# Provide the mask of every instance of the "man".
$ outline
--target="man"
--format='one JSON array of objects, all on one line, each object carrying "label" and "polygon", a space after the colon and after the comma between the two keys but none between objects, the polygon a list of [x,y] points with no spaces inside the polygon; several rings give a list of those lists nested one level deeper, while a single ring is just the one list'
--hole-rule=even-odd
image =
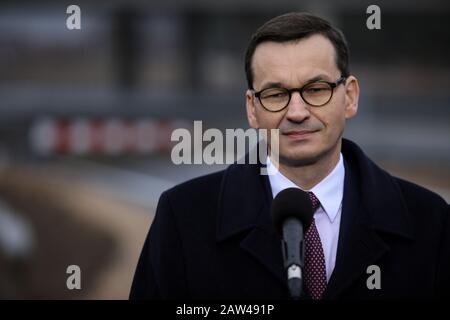
[{"label": "man", "polygon": [[249,88],[246,93],[247,118],[252,128],[279,129],[279,160],[268,158],[268,166],[279,168],[275,175],[260,175],[260,165],[235,164],[222,171],[185,182],[163,193],[160,198],[155,218],[143,248],[129,298],[177,298],[230,299],[249,298],[276,299],[289,298],[279,236],[272,224],[270,210],[272,199],[284,188],[295,187],[306,190],[317,205],[312,225],[306,233],[305,295],[303,299],[373,299],[442,297],[450,287],[450,221],[448,204],[436,194],[409,182],[393,177],[373,163],[356,144],[342,138],[346,120],[356,115],[358,107],[359,88],[357,79],[348,72],[348,49],[343,35],[326,21],[313,15],[302,13],[291,13],[274,18],[259,28],[252,38],[246,54],[246,72]]}]

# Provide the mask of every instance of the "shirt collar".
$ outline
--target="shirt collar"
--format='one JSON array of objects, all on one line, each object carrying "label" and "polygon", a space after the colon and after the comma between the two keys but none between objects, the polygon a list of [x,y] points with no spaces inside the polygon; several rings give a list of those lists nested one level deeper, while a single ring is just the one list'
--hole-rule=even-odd
[{"label": "shirt collar", "polygon": [[[342,153],[340,153],[339,161],[333,170],[321,181],[310,190],[303,190],[313,192],[320,202],[324,210],[331,222],[333,222],[339,211],[342,201],[343,195],[345,171]],[[274,174],[268,175],[272,191],[273,198],[281,191],[287,188],[294,187],[299,188],[298,186],[278,171],[276,167],[271,162],[269,157],[267,157],[267,167],[268,171],[273,170]]]}]

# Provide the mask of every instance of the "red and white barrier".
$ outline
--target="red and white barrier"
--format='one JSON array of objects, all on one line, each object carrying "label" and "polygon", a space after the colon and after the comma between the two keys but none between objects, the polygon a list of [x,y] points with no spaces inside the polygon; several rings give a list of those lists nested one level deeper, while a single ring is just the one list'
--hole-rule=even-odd
[{"label": "red and white barrier", "polygon": [[149,154],[159,152],[168,152],[172,146],[170,138],[173,131],[178,128],[184,128],[191,129],[192,124],[182,120],[138,119],[134,120],[113,118],[105,119],[95,119],[79,118],[69,119],[43,118],[35,121],[32,125],[29,132],[29,141],[31,149],[36,153],[41,155],[62,154],[88,155],[92,154],[107,155],[136,154]]}]

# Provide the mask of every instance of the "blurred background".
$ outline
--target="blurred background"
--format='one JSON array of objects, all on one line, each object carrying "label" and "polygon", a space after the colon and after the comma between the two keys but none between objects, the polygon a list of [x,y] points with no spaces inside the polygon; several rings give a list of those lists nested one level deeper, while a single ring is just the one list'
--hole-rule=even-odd
[{"label": "blurred background", "polygon": [[[190,128],[195,120],[203,120],[203,128],[248,128],[245,112],[245,92],[244,53],[252,33],[269,18],[291,11],[309,11],[328,19],[343,31],[349,43],[351,72],[360,80],[361,94],[358,116],[349,122],[345,136],[355,141],[381,166],[394,174],[430,188],[450,202],[450,29],[450,2],[433,0],[421,1],[376,1],[337,0],[271,1],[242,0],[218,1],[143,0],[75,1],[4,1],[0,6],[0,299],[127,299],[138,257],[161,192],[180,182],[202,174],[223,169],[224,165],[174,165],[170,159],[170,133],[177,128]],[[370,30],[366,28],[367,6],[377,4],[381,9],[381,30]],[[66,29],[67,7],[76,3],[81,9],[81,30]],[[81,267],[81,290],[67,290],[67,267],[74,264]]]}]

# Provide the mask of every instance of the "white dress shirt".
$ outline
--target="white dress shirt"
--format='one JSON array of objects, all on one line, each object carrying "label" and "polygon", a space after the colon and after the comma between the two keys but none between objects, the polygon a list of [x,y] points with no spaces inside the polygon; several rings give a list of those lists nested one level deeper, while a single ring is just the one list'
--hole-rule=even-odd
[{"label": "white dress shirt", "polygon": [[[325,258],[327,281],[328,282],[334,269],[336,258],[339,235],[339,229],[341,217],[342,204],[345,172],[342,153],[341,152],[339,160],[335,168],[321,181],[310,190],[303,190],[313,192],[321,203],[321,205],[314,214],[315,223],[321,240]],[[272,191],[273,198],[281,191],[287,188],[293,187],[300,188],[277,170],[275,166],[270,162],[270,157],[267,157],[267,171],[274,170],[275,174],[268,175]]]}]

